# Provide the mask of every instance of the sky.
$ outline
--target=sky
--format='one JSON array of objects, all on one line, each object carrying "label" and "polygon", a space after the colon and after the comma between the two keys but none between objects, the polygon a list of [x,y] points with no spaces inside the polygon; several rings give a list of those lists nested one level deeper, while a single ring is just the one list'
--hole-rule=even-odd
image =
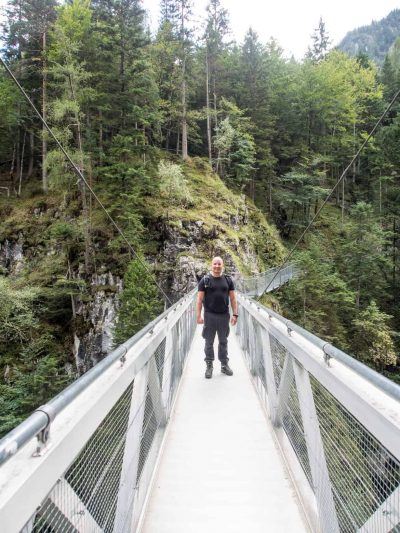
[{"label": "sky", "polygon": [[[338,44],[348,31],[381,19],[388,15],[393,9],[400,8],[400,0],[254,0],[221,0],[222,5],[229,11],[233,39],[240,41],[250,26],[258,33],[261,41],[267,42],[271,36],[276,38],[288,57],[293,54],[298,60],[303,57],[311,41],[310,37],[322,17],[333,45]],[[144,5],[149,12],[152,28],[156,27],[158,20],[158,0],[144,0]],[[194,12],[198,21],[203,16],[208,0],[194,0],[195,7]]]},{"label": "sky", "polygon": [[[221,0],[222,5],[228,10],[230,17],[230,24],[232,32],[231,38],[240,42],[250,25],[258,34],[261,41],[266,42],[272,37],[276,38],[288,57],[293,54],[298,60],[303,57],[311,41],[310,37],[317,25],[321,16],[334,46],[338,44],[348,31],[381,19],[388,15],[390,11],[396,8],[400,8],[400,0],[271,0]],[[159,16],[159,0],[143,0],[144,7],[148,10],[151,26],[153,30],[157,27]],[[195,21],[200,25],[208,0],[193,0]],[[0,8],[5,6],[6,0],[0,0]]]}]

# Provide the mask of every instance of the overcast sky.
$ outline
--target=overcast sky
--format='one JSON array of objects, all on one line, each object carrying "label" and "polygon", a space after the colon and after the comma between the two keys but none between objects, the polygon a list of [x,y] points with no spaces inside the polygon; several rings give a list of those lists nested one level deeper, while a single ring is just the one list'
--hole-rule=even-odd
[{"label": "overcast sky", "polygon": [[[276,38],[288,56],[292,54],[299,59],[303,56],[310,42],[310,36],[318,25],[320,16],[324,21],[333,45],[338,44],[348,31],[360,26],[368,24],[373,20],[379,20],[388,15],[390,11],[396,8],[400,8],[400,0],[263,0],[221,0],[222,5],[229,11],[232,35],[235,39],[240,41],[250,26],[257,32],[261,40],[266,42],[272,36]],[[158,0],[144,0],[144,5],[149,11],[153,28],[158,23]],[[208,0],[195,0],[195,14],[198,19],[203,16]]]},{"label": "overcast sky", "polygon": [[[400,8],[400,0],[275,0],[271,1],[265,0],[221,0],[225,8],[229,11],[232,34],[232,38],[240,41],[250,26],[258,33],[261,40],[265,42],[272,36],[276,38],[288,56],[292,54],[299,59],[303,56],[310,42],[310,36],[318,25],[319,17],[324,20],[333,45],[338,44],[348,31],[360,26],[368,24],[373,20],[379,20],[389,14],[392,9]],[[158,12],[159,0],[143,0],[144,7],[148,10],[152,29],[156,28],[159,16]],[[194,0],[195,7],[194,11],[198,25],[204,15],[208,0]],[[5,6],[6,0],[0,0],[0,7]]]}]

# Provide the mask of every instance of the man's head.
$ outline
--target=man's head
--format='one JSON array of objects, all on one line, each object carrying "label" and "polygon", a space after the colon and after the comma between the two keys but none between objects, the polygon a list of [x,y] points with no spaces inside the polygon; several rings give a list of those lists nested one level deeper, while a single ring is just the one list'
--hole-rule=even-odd
[{"label": "man's head", "polygon": [[222,275],[223,270],[224,266],[224,263],[221,257],[217,256],[212,259],[211,270],[211,272],[214,277],[218,277]]}]

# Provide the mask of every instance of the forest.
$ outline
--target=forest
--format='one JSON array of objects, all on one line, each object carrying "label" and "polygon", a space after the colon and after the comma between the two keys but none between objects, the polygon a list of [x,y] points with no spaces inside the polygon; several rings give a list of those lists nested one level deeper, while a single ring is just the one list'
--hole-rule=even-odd
[{"label": "forest", "polygon": [[[206,228],[211,209],[245,221],[250,211],[254,228],[248,236],[259,264],[247,265],[239,250],[229,266],[247,274],[278,265],[312,218],[400,87],[400,37],[391,47],[381,67],[365,54],[352,57],[331,46],[328,30],[320,19],[305,57],[300,60],[288,57],[275,39],[263,43],[250,27],[241,43],[232,39],[228,12],[218,0],[210,0],[201,25],[194,21],[192,0],[161,0],[158,29],[151,33],[142,0],[73,0],[59,4],[54,0],[8,0],[2,31],[2,56],[138,254],[134,259],[124,241],[112,228],[86,188],[4,69],[0,68],[0,433],[8,430],[95,362],[95,357],[80,367],[71,347],[86,327],[80,308],[94,298],[93,278],[110,300],[118,296],[117,319],[111,325],[115,344],[126,339],[164,309],[155,278],[169,294],[175,281],[154,256],[173,228],[183,228],[188,239],[198,221]],[[399,249],[400,243],[400,102],[396,101],[298,249],[294,258],[301,271],[299,278],[263,301],[276,307],[285,316],[400,383],[399,349],[400,299]],[[211,223],[207,247],[199,255],[205,262],[214,249],[215,231]],[[10,268],[10,249],[16,258],[21,249],[30,250],[25,262]],[[207,197],[218,187],[219,202]]]}]

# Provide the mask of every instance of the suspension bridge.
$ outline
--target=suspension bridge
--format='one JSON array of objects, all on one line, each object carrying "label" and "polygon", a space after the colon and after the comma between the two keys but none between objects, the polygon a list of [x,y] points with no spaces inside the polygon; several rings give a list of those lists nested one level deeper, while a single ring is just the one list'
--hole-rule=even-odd
[{"label": "suspension bridge", "polygon": [[339,350],[257,302],[253,297],[284,284],[296,274],[290,265],[278,274],[274,271],[238,282],[239,320],[228,344],[233,377],[215,373],[213,380],[205,380],[201,328],[195,325],[195,289],[32,415],[0,441],[0,528],[3,533],[94,532],[178,533],[183,532],[329,532],[400,533],[400,387]]}]

